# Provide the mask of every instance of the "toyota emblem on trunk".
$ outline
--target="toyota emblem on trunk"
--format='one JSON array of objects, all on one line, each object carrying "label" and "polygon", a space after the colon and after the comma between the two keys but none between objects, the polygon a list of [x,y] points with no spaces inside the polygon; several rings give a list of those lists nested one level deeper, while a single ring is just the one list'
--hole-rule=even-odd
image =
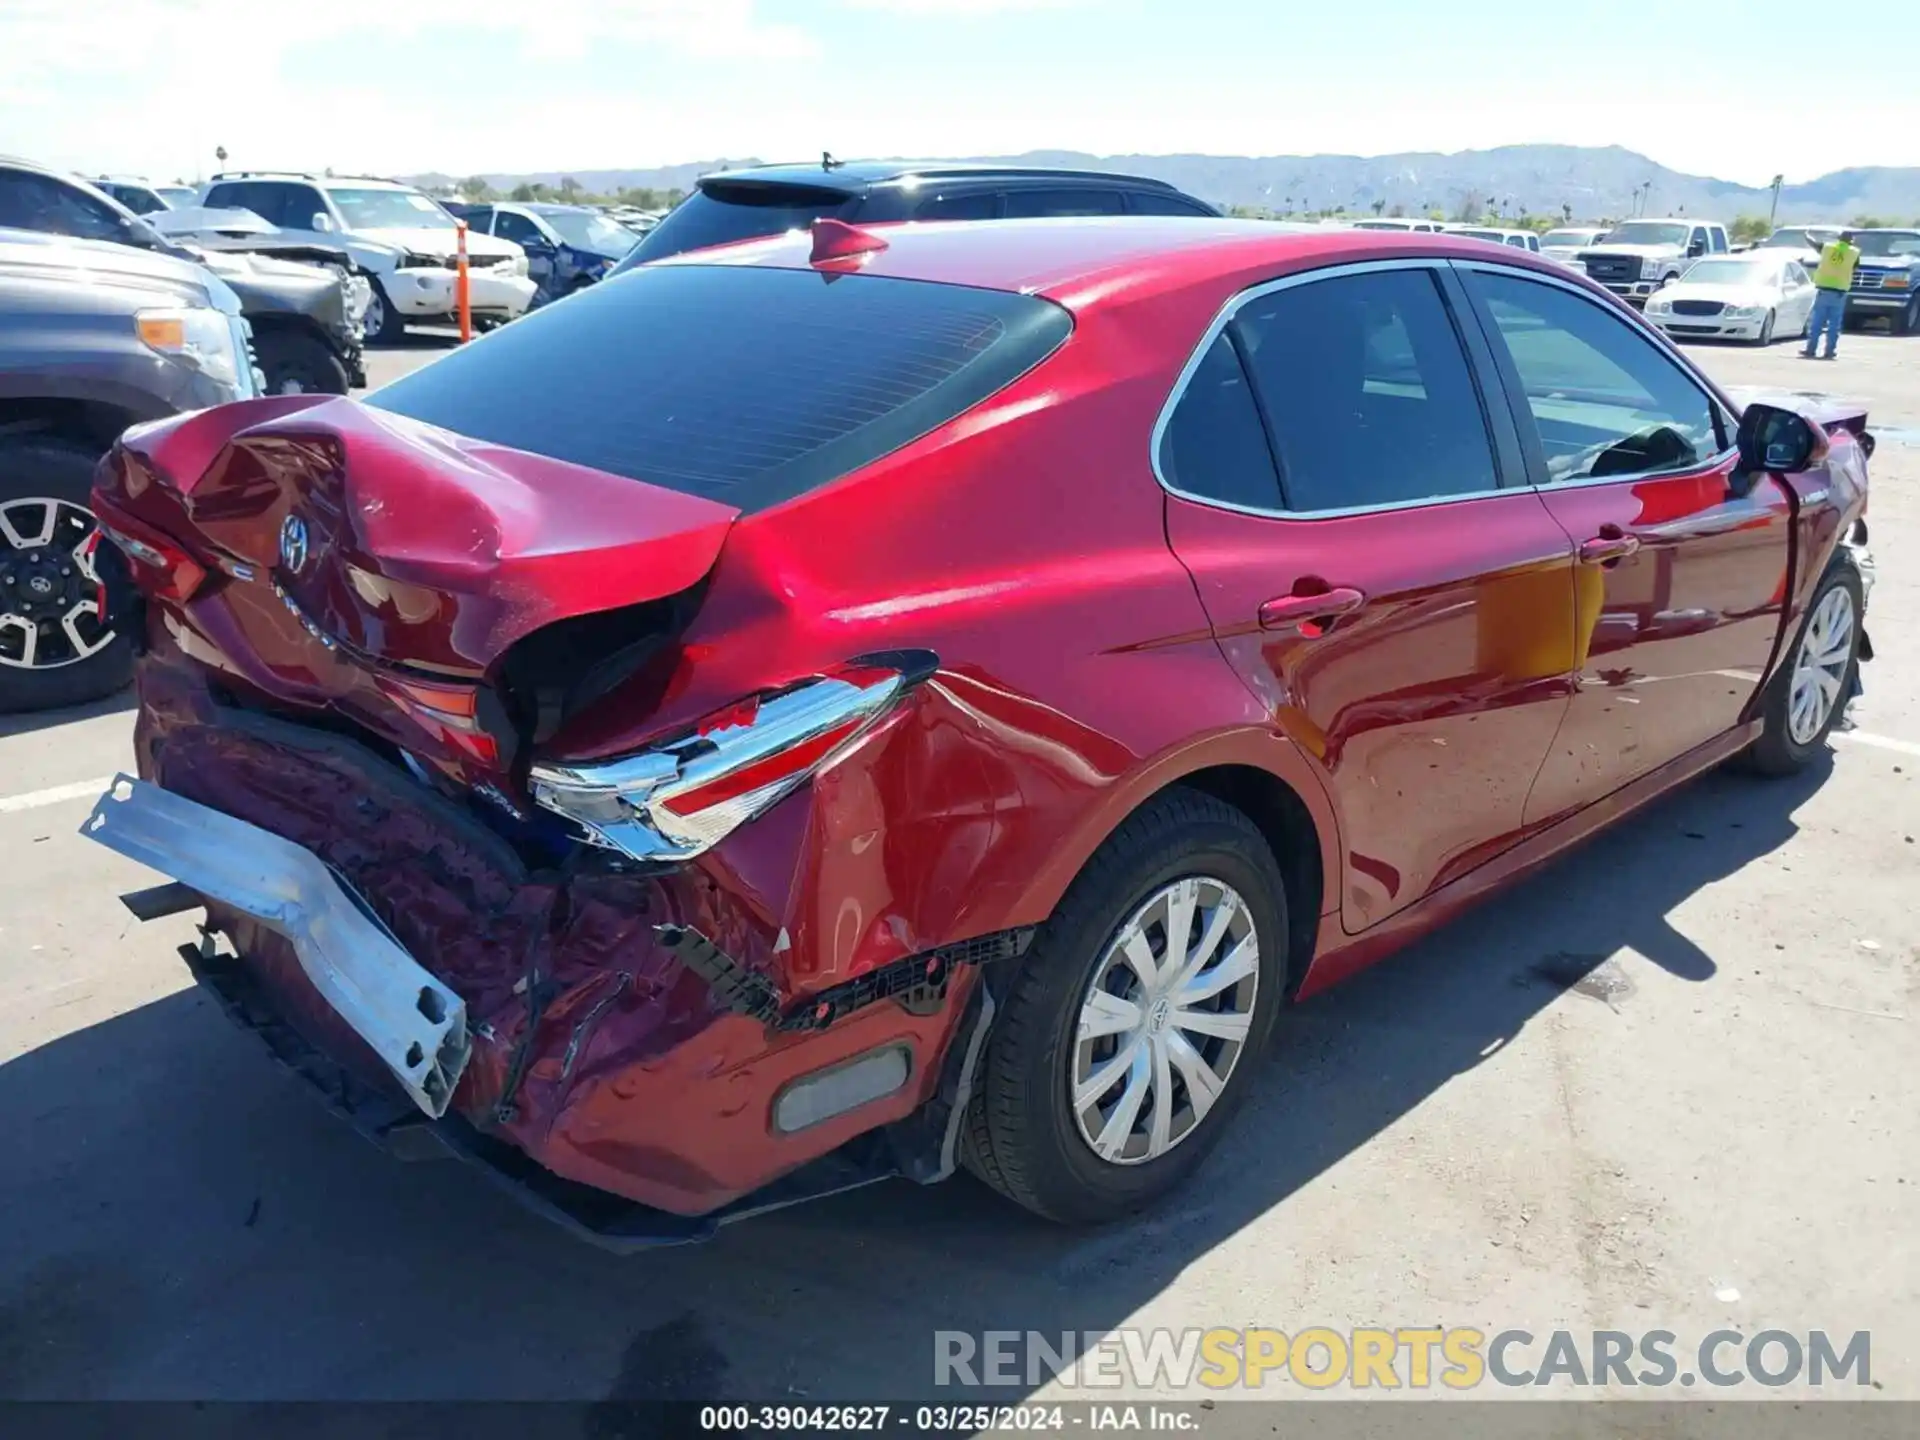
[{"label": "toyota emblem on trunk", "polygon": [[290,514],[286,518],[281,528],[279,540],[280,557],[289,573],[298,573],[304,566],[308,558],[309,546],[307,527],[299,516]]}]

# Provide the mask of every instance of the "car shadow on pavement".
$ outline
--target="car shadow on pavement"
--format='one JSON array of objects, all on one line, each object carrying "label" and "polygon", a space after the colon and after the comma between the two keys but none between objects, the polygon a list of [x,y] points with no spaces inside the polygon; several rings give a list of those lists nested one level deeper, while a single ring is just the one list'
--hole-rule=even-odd
[{"label": "car shadow on pavement", "polygon": [[0,739],[133,710],[138,702],[135,690],[129,686],[113,694],[85,704],[28,712],[0,713]]},{"label": "car shadow on pavement", "polygon": [[1122,1324],[1216,1246],[1268,1213],[1518,1035],[1550,1005],[1595,1003],[1565,990],[1603,962],[1647,975],[1626,950],[1692,984],[1714,980],[1720,960],[1673,928],[1670,914],[1698,891],[1783,846],[1796,832],[1791,815],[1823,779],[1825,766],[1785,783],[1714,773],[1408,951],[1282,1016],[1275,1047],[1235,1124],[1196,1181],[1156,1212],[1102,1230],[1071,1232],[1027,1216],[967,1177],[927,1190],[900,1181],[729,1227],[711,1244],[616,1258],[528,1215],[461,1164],[399,1164],[337,1124],[192,988],[51,1042],[0,1067],[0,1112],[14,1121],[0,1199],[0,1397],[449,1398],[908,1400],[933,1397],[934,1330],[1103,1331]]}]

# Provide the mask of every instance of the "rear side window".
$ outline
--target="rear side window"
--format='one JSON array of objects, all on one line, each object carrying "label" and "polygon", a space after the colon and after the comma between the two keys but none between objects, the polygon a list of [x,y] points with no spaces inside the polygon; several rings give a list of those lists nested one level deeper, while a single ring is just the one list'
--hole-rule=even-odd
[{"label": "rear side window", "polygon": [[1012,293],[881,277],[737,266],[676,265],[645,268],[538,312],[375,393],[366,403],[481,440],[556,458],[752,511],[780,503],[864,466],[963,413],[1044,359],[1072,330],[1069,313],[1049,301]]},{"label": "rear side window", "polygon": [[1158,454],[1161,477],[1171,488],[1195,497],[1239,507],[1273,511],[1281,508],[1280,486],[1264,428],[1241,361],[1227,333],[1216,337],[1191,375],[1163,433]]},{"label": "rear side window", "polygon": [[855,201],[839,190],[757,182],[703,186],[659,222],[614,272],[620,273],[647,262],[694,250],[780,234],[790,230],[806,228],[820,217],[845,218]]},{"label": "rear side window", "polygon": [[1061,187],[1011,190],[1006,194],[1005,218],[1033,218],[1079,216],[1114,216],[1125,212],[1119,191]]},{"label": "rear side window", "polygon": [[1204,217],[1212,218],[1212,212],[1202,205],[1177,194],[1155,191],[1133,191],[1127,197],[1130,213],[1141,215]]},{"label": "rear side window", "polygon": [[1241,308],[1230,325],[1272,429],[1288,511],[1310,513],[1414,503],[1490,491],[1498,484],[1486,422],[1464,351],[1432,274],[1423,267],[1374,271],[1295,285],[1257,296]]},{"label": "rear side window", "polygon": [[981,191],[977,192],[937,196],[920,204],[914,211],[914,219],[929,221],[978,221],[998,218],[1000,199],[998,192]]}]

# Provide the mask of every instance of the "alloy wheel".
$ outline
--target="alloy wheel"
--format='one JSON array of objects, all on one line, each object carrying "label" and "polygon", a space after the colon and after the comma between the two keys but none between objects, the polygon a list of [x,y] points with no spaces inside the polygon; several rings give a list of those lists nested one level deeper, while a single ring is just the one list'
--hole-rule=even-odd
[{"label": "alloy wheel", "polygon": [[112,644],[114,632],[106,622],[106,596],[92,559],[100,537],[94,516],[86,508],[61,499],[29,496],[0,503],[0,666],[31,670],[53,669],[84,661]]},{"label": "alloy wheel", "polygon": [[1163,886],[1134,911],[1102,953],[1083,996],[1067,1076],[1069,1103],[1082,1139],[1103,1161],[1132,1166],[1159,1158],[1196,1132],[1225,1088],[1252,1030],[1259,977],[1260,941],[1248,906],[1237,890],[1215,877],[1194,875]]},{"label": "alloy wheel", "polygon": [[1836,585],[1822,598],[1802,638],[1792,674],[1787,714],[1789,736],[1798,745],[1809,745],[1818,737],[1838,704],[1854,652],[1855,630],[1854,602],[1849,589]]}]

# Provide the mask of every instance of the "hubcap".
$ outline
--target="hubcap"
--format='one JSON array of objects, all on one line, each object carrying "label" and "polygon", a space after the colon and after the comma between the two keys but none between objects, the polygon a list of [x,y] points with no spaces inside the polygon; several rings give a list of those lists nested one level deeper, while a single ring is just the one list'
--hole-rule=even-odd
[{"label": "hubcap", "polygon": [[1223,1092],[1251,1032],[1259,975],[1259,939],[1247,904],[1232,887],[1211,876],[1183,878],[1158,890],[1122,925],[1097,963],[1082,1002],[1067,1083],[1070,1103],[1082,1139],[1101,1159],[1117,1164],[1137,1164],[1160,1157],[1194,1133]]},{"label": "hubcap", "polygon": [[384,307],[384,300],[379,290],[375,288],[363,314],[362,321],[362,331],[365,338],[376,338],[385,326]]},{"label": "hubcap", "polygon": [[1805,631],[1793,669],[1789,698],[1788,721],[1789,735],[1796,744],[1809,745],[1820,733],[1838,704],[1854,648],[1855,630],[1854,601],[1845,586],[1836,586],[1822,599]]},{"label": "hubcap", "polygon": [[105,623],[105,595],[92,560],[99,536],[93,515],[83,507],[53,498],[28,497],[0,503],[0,666],[19,669],[50,669],[83,661],[110,645],[115,635]]}]

